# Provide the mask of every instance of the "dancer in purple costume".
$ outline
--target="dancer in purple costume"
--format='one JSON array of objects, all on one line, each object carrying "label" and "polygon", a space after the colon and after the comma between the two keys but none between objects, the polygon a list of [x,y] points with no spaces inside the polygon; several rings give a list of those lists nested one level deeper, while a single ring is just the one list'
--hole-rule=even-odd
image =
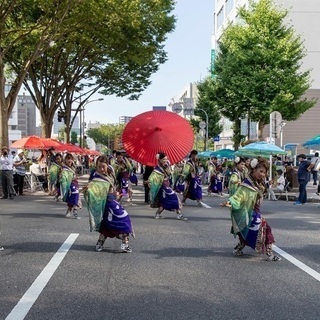
[{"label": "dancer in purple costume", "polygon": [[74,159],[71,153],[67,153],[64,160],[64,164],[62,165],[61,176],[60,184],[63,201],[67,203],[67,209],[66,216],[67,218],[71,217],[71,212],[76,219],[80,219],[77,210],[80,206],[79,189],[78,179],[76,173],[76,169],[74,165]]},{"label": "dancer in purple costume", "polygon": [[131,173],[133,169],[132,165],[128,159],[121,154],[121,152],[117,151],[116,154],[116,160],[112,161],[112,166],[114,170],[117,181],[118,188],[117,189],[119,196],[118,201],[120,202],[123,196],[128,196],[128,200],[126,200],[132,204],[132,194],[133,196],[132,184],[129,178]]},{"label": "dancer in purple costume", "polygon": [[116,199],[116,179],[113,168],[109,164],[109,159],[105,156],[99,156],[96,162],[96,170],[93,174],[87,186],[83,189],[85,199],[87,203],[90,217],[90,226],[92,231],[99,231],[100,233],[96,246],[96,251],[101,252],[104,248],[103,246],[107,238],[117,238],[122,240],[121,246],[120,248],[122,252],[128,253],[133,252],[129,246],[129,237],[130,233],[134,238],[134,233],[130,218],[128,213]]},{"label": "dancer in purple costume", "polygon": [[165,210],[171,211],[175,211],[177,215],[176,217],[177,219],[186,221],[188,219],[182,215],[181,212],[182,205],[180,199],[170,186],[170,178],[172,174],[170,164],[168,160],[167,156],[164,152],[160,152],[155,156],[158,160],[158,164],[153,171],[148,179],[150,188],[151,207],[158,208],[158,209],[155,215],[155,219],[161,218],[161,213]]},{"label": "dancer in purple costume", "polygon": [[183,173],[185,178],[185,189],[184,191],[182,203],[185,204],[186,200],[189,199],[197,201],[197,202],[199,206],[203,206],[203,203],[201,202],[202,198],[202,187],[198,172],[198,154],[197,150],[192,150],[190,154],[189,159],[186,163],[184,167]]}]

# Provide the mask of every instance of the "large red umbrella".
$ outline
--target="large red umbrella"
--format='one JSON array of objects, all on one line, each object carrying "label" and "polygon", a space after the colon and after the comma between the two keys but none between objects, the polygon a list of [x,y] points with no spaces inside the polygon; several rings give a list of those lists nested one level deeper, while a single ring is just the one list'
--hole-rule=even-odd
[{"label": "large red umbrella", "polygon": [[154,166],[157,164],[156,154],[161,151],[166,153],[171,164],[177,163],[185,158],[191,150],[194,142],[194,134],[191,126],[187,120],[174,113],[166,111],[150,111],[138,115],[130,120],[123,131],[122,138],[122,142],[125,150],[134,160],[145,165]]},{"label": "large red umbrella", "polygon": [[41,138],[41,142],[43,143],[44,147],[40,149],[48,149],[53,148],[59,150],[64,144],[60,142],[57,140],[50,138]]},{"label": "large red umbrella", "polygon": [[44,146],[43,142],[42,142],[40,137],[36,136],[27,136],[16,141],[10,145],[10,148],[32,149],[36,149],[43,148]]},{"label": "large red umbrella", "polygon": [[87,155],[99,155],[102,154],[98,151],[85,148],[83,148],[84,153]]},{"label": "large red umbrella", "polygon": [[74,153],[81,154],[85,153],[83,149],[77,146],[70,143],[65,143],[67,144],[62,144],[58,147],[54,149],[60,151]]}]

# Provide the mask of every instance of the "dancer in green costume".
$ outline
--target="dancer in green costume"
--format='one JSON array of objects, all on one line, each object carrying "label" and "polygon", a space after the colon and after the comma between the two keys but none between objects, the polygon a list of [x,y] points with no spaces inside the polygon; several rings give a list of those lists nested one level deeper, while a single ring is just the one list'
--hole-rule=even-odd
[{"label": "dancer in green costume", "polygon": [[261,214],[260,210],[265,190],[265,180],[268,170],[268,162],[262,158],[252,159],[250,163],[251,170],[248,175],[240,185],[234,195],[230,197],[228,201],[222,204],[222,206],[230,207],[232,226],[231,233],[239,238],[239,242],[233,251],[234,255],[239,256],[243,255],[243,249],[245,246],[249,246],[257,252],[260,253],[266,253],[268,261],[278,261],[282,259],[278,256],[273,254],[272,245],[274,242],[274,237],[271,228],[265,219]]}]

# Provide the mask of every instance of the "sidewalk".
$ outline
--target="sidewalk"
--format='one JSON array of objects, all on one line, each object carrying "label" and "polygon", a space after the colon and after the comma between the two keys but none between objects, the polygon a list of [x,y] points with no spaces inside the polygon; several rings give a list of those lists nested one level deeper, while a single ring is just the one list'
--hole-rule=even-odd
[{"label": "sidewalk", "polygon": [[[320,203],[320,196],[319,196],[316,194],[318,185],[314,186],[312,181],[310,181],[307,185],[307,202]],[[299,195],[299,191],[298,188],[294,188],[291,192],[288,192],[288,201],[296,201]],[[279,200],[286,200],[286,195],[284,194],[282,194]]]},{"label": "sidewalk", "polygon": [[[316,195],[317,190],[317,186],[313,186],[312,181],[308,183],[307,188],[307,198],[308,196],[307,202],[318,203],[320,203],[320,196]],[[288,201],[292,201],[292,202],[296,201],[299,194],[298,188],[294,188],[294,189],[287,193],[288,197]],[[134,186],[134,192],[135,194],[140,196],[144,195],[144,190],[142,185],[141,184],[141,179],[140,178],[139,183],[138,187]],[[90,175],[86,174],[79,177],[79,185],[81,189],[88,181],[89,176]],[[29,190],[25,190],[25,194],[28,195],[48,195],[42,191],[29,192],[31,191]],[[279,200],[287,201],[286,200],[286,194],[284,193],[280,196]],[[203,185],[204,195],[206,194],[207,186],[208,185]]]}]

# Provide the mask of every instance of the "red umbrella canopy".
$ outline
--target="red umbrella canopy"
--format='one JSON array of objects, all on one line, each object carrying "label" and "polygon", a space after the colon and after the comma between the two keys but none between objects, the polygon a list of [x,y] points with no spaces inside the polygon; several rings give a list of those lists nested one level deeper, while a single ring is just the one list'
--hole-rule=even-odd
[{"label": "red umbrella canopy", "polygon": [[83,148],[84,153],[87,155],[100,155],[101,153],[95,150],[87,149],[88,148]]},{"label": "red umbrella canopy", "polygon": [[60,150],[61,146],[63,146],[63,143],[60,142],[54,139],[50,138],[41,138],[41,142],[43,143],[44,147],[41,149],[48,149],[53,148],[59,150]]},{"label": "red umbrella canopy", "polygon": [[58,147],[54,149],[59,150],[65,152],[75,153],[80,154],[85,153],[83,149],[77,146],[70,143],[65,143],[67,144],[62,144]]},{"label": "red umbrella canopy", "polygon": [[42,142],[40,137],[36,136],[27,136],[16,141],[10,145],[10,148],[14,148],[31,149],[36,149],[43,148],[44,146],[43,142]]},{"label": "red umbrella canopy", "polygon": [[127,153],[136,161],[145,165],[154,166],[157,164],[156,154],[161,151],[166,153],[171,164],[177,163],[185,158],[192,149],[194,141],[194,134],[191,126],[187,120],[174,113],[166,111],[149,111],[138,115],[130,120],[123,131],[122,138],[122,142]]}]

